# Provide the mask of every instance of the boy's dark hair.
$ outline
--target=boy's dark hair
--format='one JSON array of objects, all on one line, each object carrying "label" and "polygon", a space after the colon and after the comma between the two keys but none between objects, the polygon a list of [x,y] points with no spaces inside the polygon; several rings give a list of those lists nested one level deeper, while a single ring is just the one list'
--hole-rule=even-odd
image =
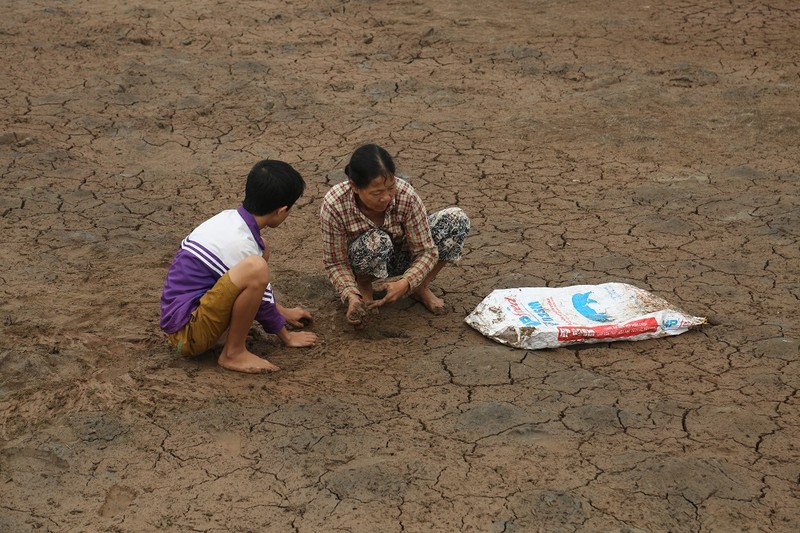
[{"label": "boy's dark hair", "polygon": [[370,181],[377,177],[393,177],[395,174],[395,165],[393,160],[386,150],[375,144],[367,144],[361,146],[354,151],[348,164],[345,168],[345,173],[348,177],[359,188],[364,188],[368,186]]},{"label": "boy's dark hair", "polygon": [[250,171],[247,177],[243,207],[252,214],[258,216],[265,215],[283,206],[291,207],[304,192],[305,184],[301,175],[290,164],[277,160],[262,160],[255,164]]}]

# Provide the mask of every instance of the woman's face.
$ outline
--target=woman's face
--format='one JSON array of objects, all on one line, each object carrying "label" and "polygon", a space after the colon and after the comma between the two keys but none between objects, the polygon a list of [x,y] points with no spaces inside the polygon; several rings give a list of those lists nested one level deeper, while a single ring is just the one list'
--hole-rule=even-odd
[{"label": "woman's face", "polygon": [[380,176],[371,180],[365,188],[359,188],[351,181],[351,186],[361,205],[371,211],[376,212],[384,212],[393,198],[397,191],[396,178],[393,176],[388,177]]}]

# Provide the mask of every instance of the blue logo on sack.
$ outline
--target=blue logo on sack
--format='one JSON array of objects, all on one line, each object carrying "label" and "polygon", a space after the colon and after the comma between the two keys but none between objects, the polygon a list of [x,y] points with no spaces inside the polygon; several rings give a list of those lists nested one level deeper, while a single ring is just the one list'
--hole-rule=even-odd
[{"label": "blue logo on sack", "polygon": [[582,315],[587,318],[596,322],[610,322],[613,320],[607,314],[598,312],[591,308],[589,304],[595,304],[598,302],[590,298],[591,292],[581,293],[573,295],[572,302],[575,309]]},{"label": "blue logo on sack", "polygon": [[554,323],[554,321],[547,311],[544,308],[542,304],[538,301],[534,301],[527,304],[527,305],[539,319],[544,324],[550,324]]}]

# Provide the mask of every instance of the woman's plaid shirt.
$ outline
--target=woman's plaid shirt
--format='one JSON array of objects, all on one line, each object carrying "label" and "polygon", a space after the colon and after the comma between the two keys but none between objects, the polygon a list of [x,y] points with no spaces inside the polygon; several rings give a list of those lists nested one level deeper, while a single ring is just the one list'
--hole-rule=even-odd
[{"label": "woman's plaid shirt", "polygon": [[[349,265],[348,252],[350,243],[366,231],[376,227],[359,209],[348,180],[334,186],[324,197],[320,212],[323,240],[323,262],[329,278],[345,303],[351,294],[359,294],[354,275]],[[413,258],[412,264],[402,275],[409,283],[412,291],[417,288],[434,267],[438,259],[438,251],[432,237],[424,205],[414,189],[407,181],[397,178],[397,192],[387,208],[383,225],[379,228],[389,233],[396,251],[407,249]]]}]

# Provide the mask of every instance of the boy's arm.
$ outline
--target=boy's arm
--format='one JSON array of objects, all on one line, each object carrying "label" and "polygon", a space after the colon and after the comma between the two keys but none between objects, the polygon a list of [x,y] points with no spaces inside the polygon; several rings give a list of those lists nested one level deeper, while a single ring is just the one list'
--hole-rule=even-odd
[{"label": "boy's arm", "polygon": [[[300,310],[299,316],[311,318],[311,314],[300,308],[287,309],[274,301],[274,296],[271,285],[269,284],[262,300],[262,303],[256,316],[256,320],[260,323],[266,332],[276,334],[283,344],[289,347],[308,347],[316,344],[317,338],[315,334],[311,332],[301,331],[290,331],[286,328],[287,318],[283,315],[283,311],[288,312],[289,316],[299,315],[293,311]],[[298,319],[298,324],[303,325]]]},{"label": "boy's arm", "polygon": [[279,312],[285,319],[287,323],[294,327],[301,328],[305,326],[303,320],[310,321],[312,317],[311,313],[301,307],[287,308],[276,302],[276,306]]},{"label": "boy's arm", "polygon": [[263,295],[261,303],[255,318],[262,326],[266,332],[276,334],[285,328],[286,320],[279,310],[275,301],[271,283],[269,283]]}]

